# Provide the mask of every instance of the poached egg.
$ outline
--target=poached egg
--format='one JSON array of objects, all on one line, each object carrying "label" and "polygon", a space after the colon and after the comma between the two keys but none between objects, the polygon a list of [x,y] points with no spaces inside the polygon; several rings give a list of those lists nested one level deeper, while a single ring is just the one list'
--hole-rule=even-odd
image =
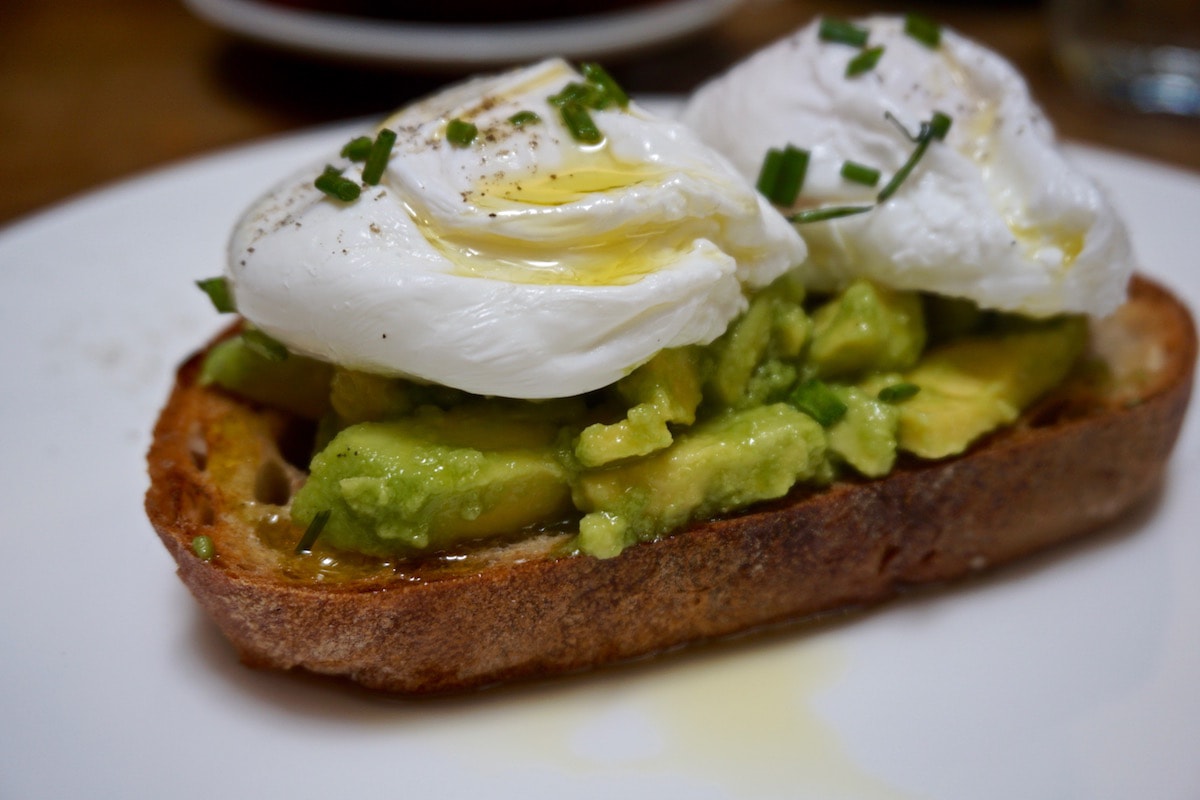
[{"label": "poached egg", "polygon": [[[554,59],[499,75],[473,79],[398,111],[380,125],[398,134],[382,179],[349,203],[327,196],[312,185],[324,165],[314,165],[288,179],[252,206],[234,229],[226,274],[241,315],[295,352],[373,373],[428,381],[483,395],[533,399],[572,396],[611,384],[665,348],[711,342],[747,307],[746,293],[769,283],[804,260],[807,248],[799,234],[729,163],[678,122],[654,116],[633,103],[590,112],[604,137],[594,145],[575,141],[548,98],[585,79],[565,62]],[[476,125],[477,135],[466,145],[447,138],[447,126],[455,120]],[[326,160],[351,179],[359,177],[359,165],[337,158]],[[514,115],[532,111],[539,119],[516,125]]]},{"label": "poached egg", "polygon": [[[819,20],[765,49],[699,89],[688,102],[681,119],[730,159],[748,180],[755,180],[767,150],[791,145],[809,151],[807,176],[792,210],[874,203],[879,190],[909,160],[920,125],[938,111],[953,120],[945,141],[933,141],[899,190],[867,213],[800,225],[811,252],[801,271],[809,288],[832,291],[859,276],[893,287],[969,298],[984,307],[1040,317],[1066,312],[1105,315],[1121,304],[1134,263],[1127,233],[1100,189],[1069,162],[1057,146],[1051,128],[1016,69],[997,54],[947,29],[932,46],[906,33],[904,17],[874,17],[856,23],[869,34],[861,47],[823,39]],[[881,171],[881,181],[872,187],[846,179],[840,171],[847,160]],[[860,51],[882,47],[876,66],[860,74],[847,76],[847,65]]]}]

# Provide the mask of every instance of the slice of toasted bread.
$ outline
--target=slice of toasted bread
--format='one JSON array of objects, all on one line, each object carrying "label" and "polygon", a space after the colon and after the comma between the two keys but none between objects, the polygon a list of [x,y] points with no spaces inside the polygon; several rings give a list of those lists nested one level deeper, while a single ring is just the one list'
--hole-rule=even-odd
[{"label": "slice of toasted bread", "polygon": [[[542,536],[414,562],[387,563],[322,551],[296,556],[296,531],[288,522],[288,501],[305,474],[287,459],[298,421],[196,384],[199,355],[185,363],[153,435],[146,509],[188,587],[249,665],[345,676],[372,688],[401,693],[447,692],[516,679],[575,671],[824,612],[882,601],[908,585],[949,580],[997,565],[1096,529],[1152,493],[1174,445],[1190,396],[1197,345],[1190,313],[1164,289],[1140,277],[1132,283],[1130,300],[1117,314],[1094,327],[1092,345],[1109,369],[1078,376],[1028,411],[1017,425],[989,437],[963,456],[934,463],[906,462],[881,481],[842,482],[819,492],[804,490],[729,518],[702,522],[657,542],[635,545],[611,560],[559,555],[564,536]],[[216,556],[206,561],[193,553],[193,537],[210,536]]]}]

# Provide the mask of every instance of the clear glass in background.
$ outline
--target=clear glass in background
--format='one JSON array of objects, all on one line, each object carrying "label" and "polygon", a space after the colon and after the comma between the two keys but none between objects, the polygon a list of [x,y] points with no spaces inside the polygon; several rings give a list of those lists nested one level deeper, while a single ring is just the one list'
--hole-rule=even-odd
[{"label": "clear glass in background", "polygon": [[1200,0],[1049,0],[1051,33],[1057,61],[1070,80],[1080,87],[1106,99],[1144,111],[1200,116]]}]

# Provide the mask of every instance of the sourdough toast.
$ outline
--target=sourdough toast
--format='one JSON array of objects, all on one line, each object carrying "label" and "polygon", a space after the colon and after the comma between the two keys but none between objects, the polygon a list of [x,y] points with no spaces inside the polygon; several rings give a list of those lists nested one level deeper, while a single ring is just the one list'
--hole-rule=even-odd
[{"label": "sourdough toast", "polygon": [[[567,535],[544,535],[417,560],[389,562],[314,548],[312,554],[295,554],[297,533],[288,516],[289,499],[306,477],[293,446],[309,434],[297,419],[196,384],[202,353],[186,361],[153,433],[146,510],[187,586],[249,665],[344,676],[374,689],[409,694],[457,691],[499,682],[578,671],[764,626],[885,600],[908,586],[950,580],[993,567],[1097,529],[1151,495],[1161,477],[1189,403],[1197,348],[1195,328],[1187,309],[1166,290],[1145,278],[1134,278],[1128,304],[1093,328],[1092,350],[1108,369],[1082,371],[1026,412],[1017,424],[990,436],[962,456],[935,462],[905,461],[883,480],[841,482],[820,491],[805,489],[726,518],[706,521],[654,542],[636,544],[611,560],[563,554]],[[191,544],[198,535],[211,538],[215,555],[201,559]]]}]

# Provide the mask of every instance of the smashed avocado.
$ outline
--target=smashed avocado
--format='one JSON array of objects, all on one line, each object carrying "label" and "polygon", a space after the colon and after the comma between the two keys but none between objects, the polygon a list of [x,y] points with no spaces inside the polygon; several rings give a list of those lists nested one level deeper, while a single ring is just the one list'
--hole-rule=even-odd
[{"label": "smashed avocado", "polygon": [[980,437],[1015,420],[1022,410],[1067,377],[1085,349],[1086,322],[1074,316],[1035,321],[980,311],[969,304],[887,289],[859,279],[835,295],[810,297],[791,274],[756,294],[723,336],[709,345],[665,350],[612,386],[583,396],[549,401],[503,400],[335,367],[295,356],[279,361],[262,358],[233,339],[213,350],[203,368],[204,381],[321,421],[309,478],[292,500],[291,515],[299,529],[327,516],[320,540],[328,547],[388,558],[445,552],[474,541],[521,537],[539,531],[574,531],[573,550],[608,558],[637,542],[660,538],[691,523],[788,494],[797,484],[822,485],[842,475],[885,476],[900,457],[941,458],[961,453]]},{"label": "smashed avocado", "polygon": [[461,406],[446,410],[425,406],[398,420],[358,423],[345,428],[312,460],[310,479],[293,501],[293,517],[308,521],[324,510],[332,511],[321,534],[326,544],[337,548],[376,555],[442,549],[461,541],[492,537],[567,518],[572,510],[569,476],[556,452],[557,428],[553,422],[532,419],[526,414],[485,406]]}]

